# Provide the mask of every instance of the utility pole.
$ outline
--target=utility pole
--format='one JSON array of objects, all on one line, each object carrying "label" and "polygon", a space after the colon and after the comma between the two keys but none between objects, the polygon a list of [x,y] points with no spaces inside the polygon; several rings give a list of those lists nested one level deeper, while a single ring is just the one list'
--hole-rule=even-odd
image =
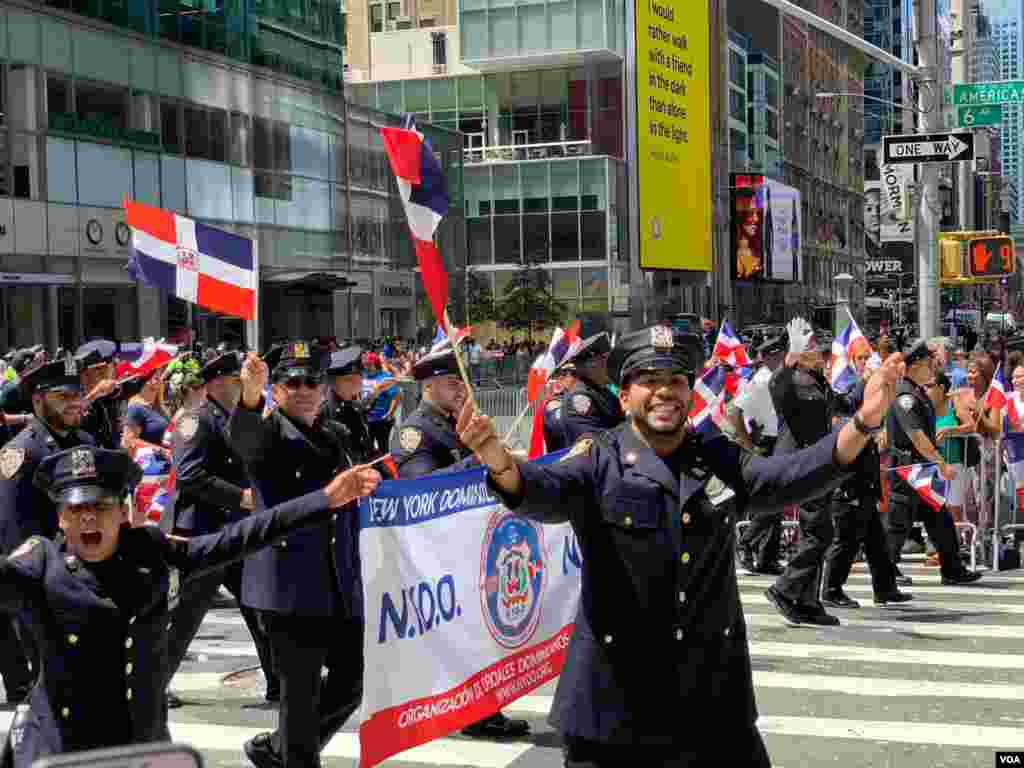
[{"label": "utility pole", "polygon": [[[916,211],[916,230],[919,235],[917,242],[918,310],[919,335],[926,338],[937,334],[940,311],[940,294],[938,252],[939,219],[941,212],[938,185],[940,165],[932,163],[919,164],[920,172],[918,203]],[[936,0],[914,0],[918,34],[916,46],[922,76],[918,81],[918,107],[922,118],[919,133],[935,133],[943,130],[942,115],[944,78],[938,48]]]}]

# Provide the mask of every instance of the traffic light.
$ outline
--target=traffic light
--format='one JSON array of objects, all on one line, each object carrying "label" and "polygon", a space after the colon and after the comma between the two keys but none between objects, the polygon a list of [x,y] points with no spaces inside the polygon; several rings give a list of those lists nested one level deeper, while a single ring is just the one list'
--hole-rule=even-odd
[{"label": "traffic light", "polygon": [[968,264],[971,276],[976,277],[1003,277],[1014,273],[1016,266],[1014,243],[1010,237],[1002,236],[990,236],[970,239],[967,245]]},{"label": "traffic light", "polygon": [[947,280],[959,280],[964,277],[963,273],[962,244],[960,241],[947,239],[939,239],[941,274],[942,279]]}]

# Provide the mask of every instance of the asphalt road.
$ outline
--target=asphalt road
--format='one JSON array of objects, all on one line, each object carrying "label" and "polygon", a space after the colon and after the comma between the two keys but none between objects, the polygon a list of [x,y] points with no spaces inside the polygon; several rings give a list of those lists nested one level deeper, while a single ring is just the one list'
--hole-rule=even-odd
[{"label": "asphalt road", "polygon": [[[748,623],[760,721],[774,765],[789,768],[840,766],[847,768],[957,768],[994,766],[996,749],[1024,749],[1024,570],[988,575],[974,587],[942,588],[937,571],[918,560],[903,569],[914,577],[915,602],[896,607],[877,608],[870,604],[870,578],[859,563],[847,591],[866,605],[858,610],[836,611],[844,624],[830,629],[786,627],[762,594],[771,579],[742,575],[740,585]],[[222,606],[209,614],[173,686],[187,705],[171,712],[173,737],[197,745],[211,768],[249,768],[240,746],[244,740],[275,725],[276,709],[265,702],[262,674],[245,670],[258,663],[238,610]],[[455,735],[418,748],[385,763],[389,766],[503,768],[554,768],[561,765],[560,740],[545,721],[554,691],[553,683],[510,705],[506,713],[528,719],[534,732],[525,740],[505,744],[474,741]],[[358,744],[354,718],[323,753],[325,768],[340,768],[357,764]],[[0,731],[8,726],[11,709],[0,707]]]}]

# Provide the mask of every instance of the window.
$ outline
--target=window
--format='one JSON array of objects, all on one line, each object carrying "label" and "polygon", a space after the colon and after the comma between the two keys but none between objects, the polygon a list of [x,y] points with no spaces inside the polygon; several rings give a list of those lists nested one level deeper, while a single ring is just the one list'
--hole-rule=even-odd
[{"label": "window", "polygon": [[231,116],[231,139],[229,153],[229,161],[233,164],[241,166],[250,166],[252,161],[251,154],[250,119],[248,115],[234,112]]},{"label": "window", "polygon": [[65,114],[70,113],[71,109],[70,104],[70,85],[66,79],[62,77],[51,73],[47,73],[47,109],[49,114]]},{"label": "window", "polygon": [[204,109],[186,106],[184,112],[185,135],[186,141],[186,154],[191,157],[202,158],[209,158],[210,146],[210,128],[208,114]]},{"label": "window", "polygon": [[370,32],[379,32],[383,31],[383,7],[379,4],[374,4],[370,6]]},{"label": "window", "polygon": [[253,117],[253,164],[255,168],[270,169],[274,168],[273,155],[273,121],[263,118]]},{"label": "window", "polygon": [[227,158],[227,144],[228,140],[227,121],[227,116],[225,112],[221,110],[211,110],[210,115],[210,132],[209,159],[220,162],[225,162]]},{"label": "window", "polygon": [[174,103],[162,102],[160,107],[161,119],[162,144],[166,153],[181,154],[183,150],[181,143],[178,119],[179,119],[179,105]]},{"label": "window", "polygon": [[401,2],[388,2],[387,7],[387,20],[392,21],[398,18],[401,14]]},{"label": "window", "polygon": [[76,85],[76,107],[77,115],[83,119],[103,123],[108,125],[117,131],[124,131],[128,126],[128,111],[127,107],[128,93],[127,89],[98,85],[79,81]]},{"label": "window", "polygon": [[447,36],[445,32],[436,32],[431,34],[432,41],[433,63],[435,68],[446,66],[447,60],[446,56],[447,52]]}]

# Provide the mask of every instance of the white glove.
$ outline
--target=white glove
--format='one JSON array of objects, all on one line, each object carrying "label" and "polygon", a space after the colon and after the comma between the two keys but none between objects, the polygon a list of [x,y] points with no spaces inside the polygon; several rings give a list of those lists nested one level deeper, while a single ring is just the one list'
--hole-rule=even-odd
[{"label": "white glove", "polygon": [[812,327],[804,318],[796,317],[787,325],[787,329],[789,341],[789,352],[793,354],[799,354],[804,352],[816,350],[816,341]]}]

